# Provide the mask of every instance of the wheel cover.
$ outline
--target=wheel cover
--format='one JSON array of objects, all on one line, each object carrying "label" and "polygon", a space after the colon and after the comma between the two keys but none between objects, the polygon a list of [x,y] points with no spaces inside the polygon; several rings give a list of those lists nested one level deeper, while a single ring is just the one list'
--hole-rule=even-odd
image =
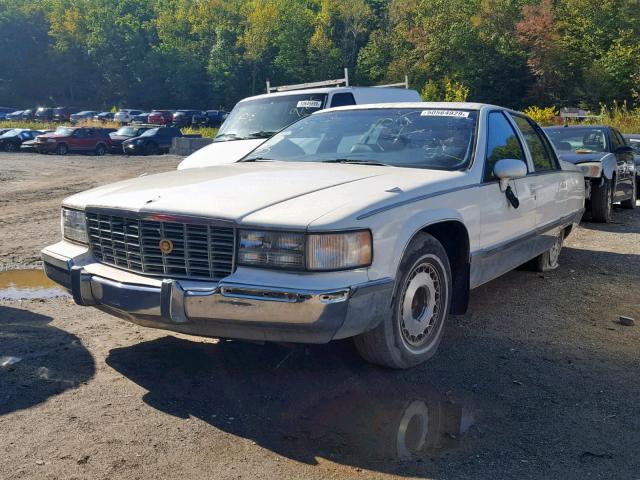
[{"label": "wheel cover", "polygon": [[551,266],[555,266],[557,264],[560,254],[562,248],[563,236],[564,235],[560,234],[549,251],[549,262]]},{"label": "wheel cover", "polygon": [[409,347],[418,348],[428,343],[433,338],[431,334],[437,331],[437,322],[441,316],[442,292],[442,281],[441,276],[437,269],[430,262],[421,262],[416,265],[407,277],[402,293],[399,315],[401,335]]}]

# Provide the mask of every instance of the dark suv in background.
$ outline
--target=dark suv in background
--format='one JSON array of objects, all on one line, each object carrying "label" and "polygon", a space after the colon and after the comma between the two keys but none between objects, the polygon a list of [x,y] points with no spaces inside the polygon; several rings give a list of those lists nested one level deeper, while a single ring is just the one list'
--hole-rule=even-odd
[{"label": "dark suv in background", "polygon": [[72,113],[76,113],[80,110],[67,107],[56,107],[53,112],[53,120],[57,122],[66,122],[70,121],[70,117]]},{"label": "dark suv in background", "polygon": [[53,120],[54,112],[54,108],[40,107],[35,111],[34,118],[35,120],[39,121],[43,121],[49,122]]},{"label": "dark suv in background", "polygon": [[191,126],[193,121],[193,117],[196,116],[202,115],[202,111],[198,110],[188,110],[185,109],[181,110],[177,110],[173,115],[173,125],[180,127],[187,126]]},{"label": "dark suv in background", "polygon": [[123,152],[128,155],[135,155],[139,154],[146,155],[155,155],[168,152],[172,144],[172,139],[178,137],[184,136],[178,127],[159,127],[157,128],[152,128],[146,131],[139,136],[123,141]]},{"label": "dark suv in background", "polygon": [[228,112],[219,110],[208,110],[195,115],[194,114],[192,121],[194,126],[203,126],[210,127],[219,128],[225,120],[229,114]]}]

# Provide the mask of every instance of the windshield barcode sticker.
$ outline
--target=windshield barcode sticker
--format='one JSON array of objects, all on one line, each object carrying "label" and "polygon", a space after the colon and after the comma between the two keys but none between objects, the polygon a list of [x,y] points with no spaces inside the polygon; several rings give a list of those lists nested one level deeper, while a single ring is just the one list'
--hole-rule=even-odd
[{"label": "windshield barcode sticker", "polygon": [[468,118],[469,114],[469,111],[451,110],[424,110],[421,112],[421,116],[438,116],[449,117],[464,118]]},{"label": "windshield barcode sticker", "polygon": [[322,106],[322,102],[318,100],[300,100],[302,101],[298,101],[296,107],[299,108],[319,108]]}]

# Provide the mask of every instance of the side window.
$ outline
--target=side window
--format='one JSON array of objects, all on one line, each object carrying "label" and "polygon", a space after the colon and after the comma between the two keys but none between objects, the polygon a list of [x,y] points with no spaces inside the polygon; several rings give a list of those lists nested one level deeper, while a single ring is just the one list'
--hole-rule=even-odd
[{"label": "side window", "polygon": [[491,112],[488,117],[488,135],[485,164],[484,177],[485,181],[489,181],[495,178],[493,171],[494,166],[497,161],[503,159],[517,159],[525,161],[525,156],[521,145],[514,130],[502,112]]},{"label": "side window", "polygon": [[615,151],[617,147],[627,146],[627,143],[620,133],[617,130],[613,129],[611,131],[613,139],[613,150]]},{"label": "side window", "polygon": [[547,143],[543,137],[529,120],[523,117],[516,115],[512,115],[512,117],[524,136],[526,142],[532,157],[535,171],[551,170],[556,168],[556,163],[554,160],[553,155]]},{"label": "side window", "polygon": [[331,103],[331,107],[338,107],[342,106],[355,105],[356,103],[352,94],[350,93],[337,93],[333,95]]}]

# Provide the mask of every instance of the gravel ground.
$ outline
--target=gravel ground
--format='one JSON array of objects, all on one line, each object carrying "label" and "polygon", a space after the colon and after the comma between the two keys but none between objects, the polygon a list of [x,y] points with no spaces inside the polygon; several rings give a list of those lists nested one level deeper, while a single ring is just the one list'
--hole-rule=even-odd
[{"label": "gravel ground", "polygon": [[[438,355],[429,363],[408,371],[388,371],[369,366],[359,359],[348,342],[294,348],[202,339],[142,328],[74,304],[67,298],[13,301],[0,300],[0,366],[4,356],[22,357],[22,362],[0,368],[0,479],[223,479],[340,478],[529,479],[640,478],[639,351],[640,325],[627,327],[615,322],[620,314],[640,319],[640,211],[615,210],[615,223],[604,226],[585,222],[567,241],[558,270],[545,274],[516,270],[472,292],[469,314],[451,317]],[[145,158],[17,155],[0,154],[0,270],[37,266],[38,250],[59,237],[59,204],[63,197],[92,186],[142,173],[173,169],[180,159],[170,156]]]}]

